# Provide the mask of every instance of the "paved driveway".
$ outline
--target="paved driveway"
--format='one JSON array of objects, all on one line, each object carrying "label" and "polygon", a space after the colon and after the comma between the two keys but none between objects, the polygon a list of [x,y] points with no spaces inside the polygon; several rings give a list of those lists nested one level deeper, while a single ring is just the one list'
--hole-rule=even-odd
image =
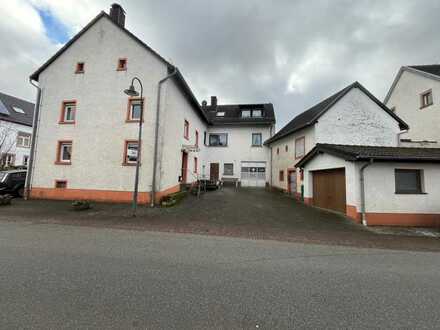
[{"label": "paved driveway", "polygon": [[440,240],[435,238],[394,236],[375,233],[355,223],[341,215],[310,207],[279,193],[268,192],[262,189],[240,189],[224,188],[224,189],[203,194],[200,199],[190,195],[180,204],[171,208],[154,208],[141,207],[137,219],[130,216],[130,205],[95,204],[92,210],[84,212],[74,212],[70,210],[68,202],[45,201],[26,201],[16,200],[13,206],[1,208],[0,220],[13,221],[26,221],[36,223],[54,223],[145,230],[204,234],[300,242],[307,242],[337,245],[384,248],[430,250],[440,250]]}]

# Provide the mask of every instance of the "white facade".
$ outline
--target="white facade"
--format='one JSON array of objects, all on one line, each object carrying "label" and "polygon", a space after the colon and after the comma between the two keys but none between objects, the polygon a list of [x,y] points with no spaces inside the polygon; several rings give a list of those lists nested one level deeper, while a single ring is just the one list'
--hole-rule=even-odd
[{"label": "white facade", "polygon": [[[203,171],[209,177],[209,162],[219,162],[223,167],[224,162],[259,161],[269,163],[268,147],[250,148],[252,132],[262,132],[263,140],[270,137],[270,127],[229,127],[225,129],[210,125],[198,105],[194,105],[195,100],[182,91],[177,78],[170,78],[162,86],[158,138],[157,161],[154,165],[154,135],[156,120],[158,82],[169,74],[169,64],[128,35],[111,21],[108,16],[102,16],[39,74],[39,83],[42,89],[38,133],[33,174],[31,180],[31,197],[40,198],[83,199],[114,201],[130,201],[134,181],[135,167],[123,164],[126,141],[137,140],[138,122],[127,121],[128,97],[123,91],[129,86],[133,77],[139,77],[143,84],[144,106],[144,116],[139,190],[142,201],[148,201],[152,190],[153,166],[156,165],[156,199],[166,194],[180,190],[180,183],[191,183],[202,177]],[[228,131],[230,144],[223,149],[204,146],[205,132]],[[75,122],[70,124],[60,123],[62,103],[66,101],[76,101]],[[71,164],[61,164],[57,161],[58,155],[57,147],[60,141],[72,141]],[[126,58],[127,70],[117,70],[118,60]],[[84,73],[74,73],[78,62],[84,63]],[[66,184],[61,190],[55,186],[59,180]],[[183,155],[188,157],[185,171],[183,164]],[[184,134],[185,122],[188,126],[188,137]],[[196,146],[196,132],[198,132],[198,146]]]},{"label": "white facade", "polygon": [[[359,145],[382,146],[398,146],[399,123],[390,114],[385,111],[359,88],[353,88],[340,99],[319,118],[316,123],[312,125],[291,134],[270,144],[272,151],[272,185],[287,192],[288,188],[287,172],[295,170],[295,164],[301,159],[295,158],[295,140],[305,136],[305,155],[318,143]],[[297,193],[301,193],[301,181],[298,169],[296,182],[297,188]],[[280,170],[284,172],[284,180],[280,182],[279,177]],[[288,146],[288,152],[284,151],[286,146]]]},{"label": "white facade", "polygon": [[[142,154],[142,167],[139,191],[151,191],[152,174],[153,137],[155,118],[157,82],[167,75],[167,67],[155,56],[125,34],[107,18],[103,17],[96,23],[40,74],[39,81],[42,91],[34,173],[31,186],[41,188],[53,188],[55,180],[67,180],[69,189],[83,189],[127,191],[132,189],[135,168],[131,166],[122,166],[125,140],[137,140],[138,123],[126,123],[128,98],[123,91],[130,85],[131,77],[138,76],[143,83],[145,102]],[[57,141],[72,140],[72,158],[71,165],[55,165]],[[66,100],[76,100],[76,116],[74,125],[59,125],[61,104]],[[127,71],[116,71],[118,58],[127,58]],[[76,62],[84,62],[84,74],[75,74]]]},{"label": "white facade", "polygon": [[[269,139],[273,128],[269,125],[253,126],[245,125],[247,126],[210,126],[207,132],[206,143],[209,144],[209,134],[224,133],[228,136],[228,141],[227,146],[209,146],[205,167],[202,171],[206,178],[210,178],[211,163],[219,163],[219,179],[225,178],[238,180],[244,186],[264,186],[269,182],[270,170],[270,152],[269,148],[263,145],[259,146],[252,146],[252,133],[261,134],[263,141]],[[265,174],[260,174],[260,179],[255,178],[255,183],[248,181],[252,181],[242,171],[242,167],[260,168],[264,168],[264,172],[258,172]],[[225,164],[233,164],[233,175],[225,174]]]},{"label": "white facade", "polygon": [[[386,99],[386,105],[390,108],[395,108],[395,113],[408,123],[410,128],[408,132],[401,135],[401,139],[407,140],[409,139],[414,142],[403,142],[402,145],[407,146],[440,147],[440,118],[439,114],[440,110],[440,77],[435,78],[410,68],[402,68],[397,77],[389,94]],[[433,104],[427,107],[421,108],[421,94],[429,90],[432,91]]]},{"label": "white facade", "polygon": [[30,154],[30,140],[28,146],[18,145],[17,142],[17,137],[19,133],[23,133],[28,135],[32,135],[32,127],[25,125],[4,121],[0,121],[0,139],[5,141],[1,145],[0,149],[0,153],[13,155],[13,166],[27,166]]},{"label": "white facade", "polygon": [[[365,206],[366,218],[372,225],[433,226],[440,224],[440,180],[440,165],[431,163],[374,162],[364,169],[365,195]],[[346,195],[347,215],[357,220],[361,219],[361,183],[360,179],[361,168],[366,162],[357,162],[347,161],[341,158],[324,153],[315,155],[304,167],[304,196],[306,200],[313,201],[313,175],[314,171],[345,168]],[[422,171],[422,179],[423,193],[417,194],[396,194],[395,169],[409,169]]]}]

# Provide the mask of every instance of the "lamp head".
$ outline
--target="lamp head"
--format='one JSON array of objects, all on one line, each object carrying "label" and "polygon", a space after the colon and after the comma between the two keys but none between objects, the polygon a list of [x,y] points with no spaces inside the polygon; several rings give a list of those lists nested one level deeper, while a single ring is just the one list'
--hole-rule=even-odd
[{"label": "lamp head", "polygon": [[135,89],[133,85],[134,84],[131,84],[128,89],[124,90],[124,93],[128,95],[133,97],[135,96],[139,96],[139,94]]}]

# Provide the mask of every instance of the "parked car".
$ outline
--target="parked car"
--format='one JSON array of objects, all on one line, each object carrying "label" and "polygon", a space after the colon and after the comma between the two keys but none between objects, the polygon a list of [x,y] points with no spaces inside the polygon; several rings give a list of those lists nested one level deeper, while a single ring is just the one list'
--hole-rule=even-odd
[{"label": "parked car", "polygon": [[24,189],[27,170],[10,170],[6,171],[0,172],[0,194],[12,194],[18,196],[23,197],[24,193]]}]

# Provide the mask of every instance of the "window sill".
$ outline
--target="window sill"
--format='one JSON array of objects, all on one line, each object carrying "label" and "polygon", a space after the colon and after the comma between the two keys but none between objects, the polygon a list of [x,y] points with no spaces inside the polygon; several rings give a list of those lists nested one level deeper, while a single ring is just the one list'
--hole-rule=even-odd
[{"label": "window sill", "polygon": [[73,125],[77,123],[74,121],[59,121],[58,124],[63,125]]},{"label": "window sill", "polygon": [[127,68],[117,68],[116,71],[127,71]]},{"label": "window sill", "polygon": [[75,71],[75,74],[84,74],[85,71]]},{"label": "window sill", "polygon": [[256,148],[262,148],[262,145],[251,145],[251,147]]},{"label": "window sill", "polygon": [[423,192],[408,192],[396,191],[395,194],[398,195],[426,195],[429,193]]},{"label": "window sill", "polygon": [[421,106],[420,107],[419,109],[421,110],[429,107],[433,105],[433,103],[430,104]]},{"label": "window sill", "polygon": [[222,146],[213,145],[209,145],[209,147],[215,147],[224,148],[228,147],[228,145]]},{"label": "window sill", "polygon": [[[138,123],[141,121],[138,119],[126,119],[125,122],[128,123]],[[142,123],[144,123],[144,120],[142,120]]]},{"label": "window sill", "polygon": [[122,166],[135,166],[138,164],[136,163],[128,163],[124,162],[123,164],[122,162]]},{"label": "window sill", "polygon": [[72,163],[70,162],[56,161],[53,163],[56,165],[71,165]]}]

